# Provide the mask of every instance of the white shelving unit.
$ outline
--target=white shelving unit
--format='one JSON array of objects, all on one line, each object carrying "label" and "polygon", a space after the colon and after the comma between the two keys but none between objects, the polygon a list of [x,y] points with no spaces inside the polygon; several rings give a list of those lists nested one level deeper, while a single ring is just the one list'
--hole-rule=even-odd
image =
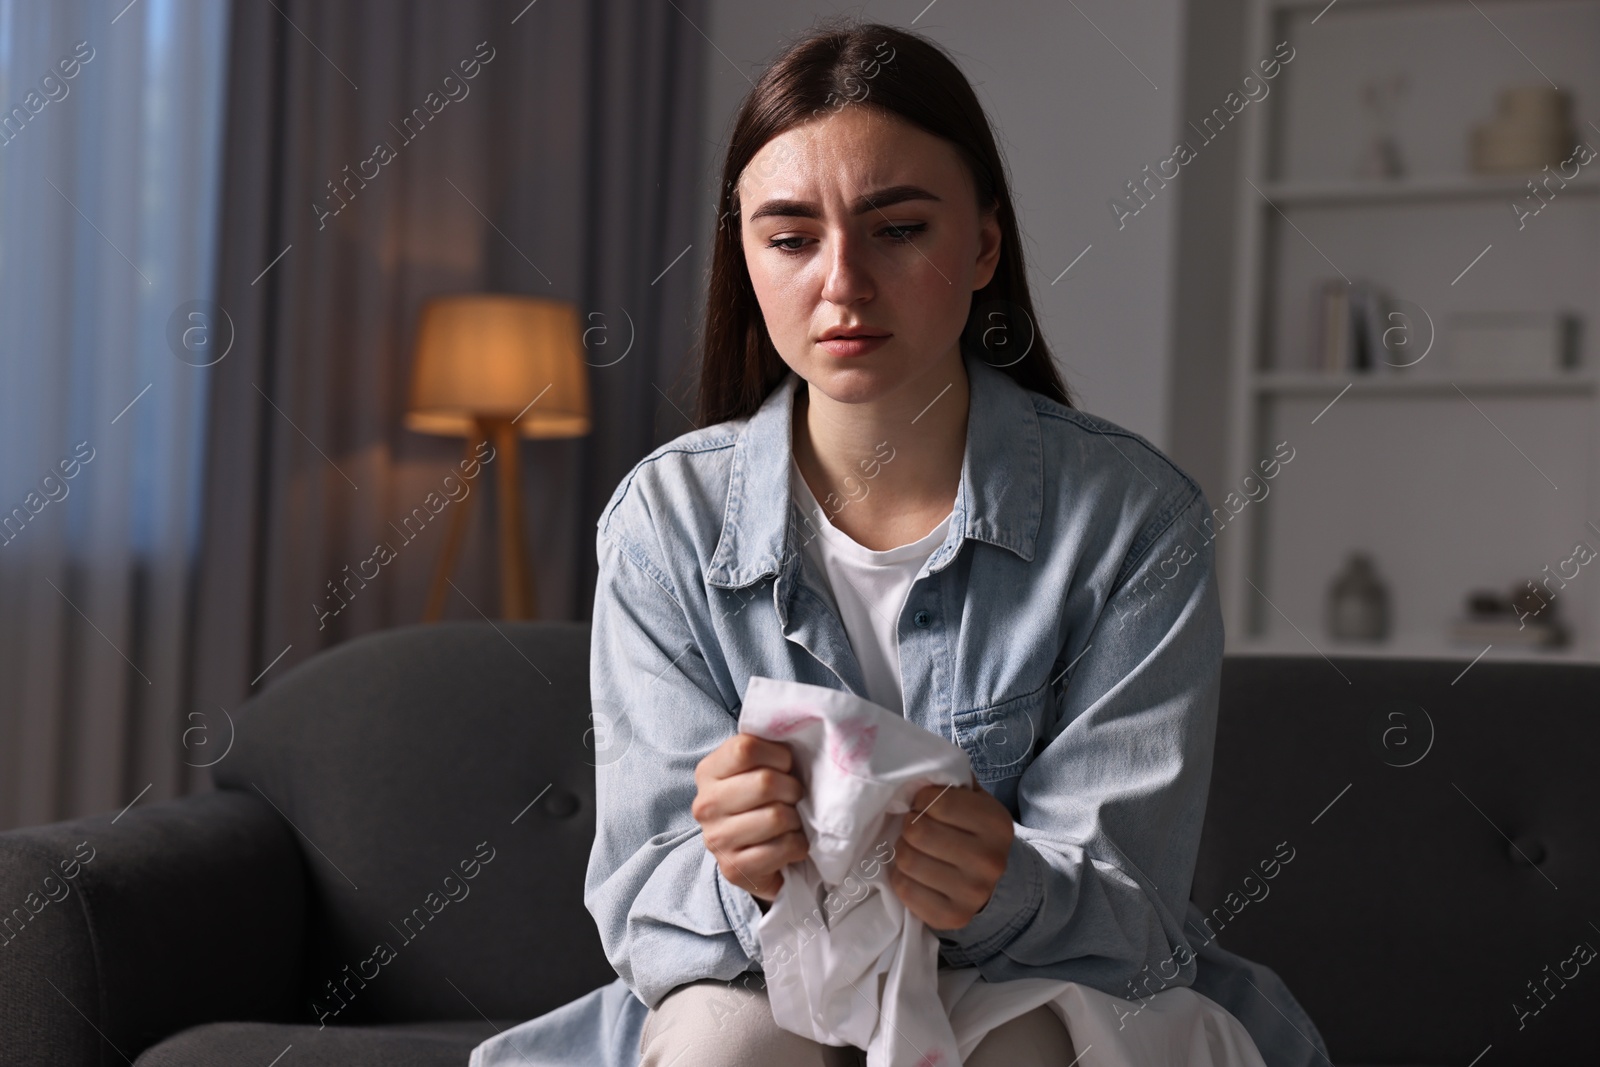
[{"label": "white shelving unit", "polygon": [[[1435,177],[1387,182],[1313,181],[1270,182],[1262,186],[1262,192],[1273,202],[1281,206],[1430,202],[1449,200],[1481,200],[1508,201],[1526,194],[1525,177],[1515,177],[1471,175]],[[1559,192],[1562,197],[1600,194],[1600,180],[1581,171]],[[1434,0],[1413,0],[1417,2],[1438,2]]]},{"label": "white shelving unit", "polygon": [[1459,396],[1458,388],[1470,396],[1500,393],[1550,393],[1561,395],[1594,390],[1597,379],[1592,372],[1573,373],[1568,375],[1488,376],[1467,374],[1448,375],[1420,373],[1404,376],[1385,377],[1353,374],[1344,376],[1302,371],[1263,371],[1252,375],[1252,387],[1260,394],[1330,394],[1330,398],[1347,390],[1367,394],[1415,394],[1438,393]]},{"label": "white shelving unit", "polygon": [[[1540,213],[1521,222],[1510,205],[1528,192],[1528,175],[1481,175],[1468,172],[1469,128],[1492,115],[1501,88],[1556,83],[1572,95],[1575,139],[1600,148],[1600,0],[1251,0],[1246,64],[1270,57],[1283,40],[1296,50],[1262,97],[1233,120],[1242,141],[1232,334],[1228,464],[1239,499],[1247,496],[1242,481],[1285,440],[1296,456],[1216,533],[1230,652],[1417,656],[1472,661],[1485,647],[1451,643],[1448,629],[1473,589],[1504,591],[1558,569],[1580,540],[1599,548],[1600,462],[1600,158],[1582,168]],[[1309,370],[1315,284],[1341,276],[1379,283],[1432,334],[1428,355],[1411,368],[1332,373]],[[1579,319],[1577,366],[1543,375],[1471,375],[1450,369],[1448,322],[1455,312],[1556,310]],[[1369,552],[1390,593],[1391,637],[1381,645],[1337,643],[1324,626],[1327,590],[1354,550]],[[1370,129],[1357,92],[1362,80],[1403,70],[1411,81],[1396,118],[1405,176],[1385,181],[1350,177]],[[1551,608],[1573,635],[1567,648],[1546,650],[1493,645],[1486,657],[1600,662],[1600,558],[1557,589]]]}]

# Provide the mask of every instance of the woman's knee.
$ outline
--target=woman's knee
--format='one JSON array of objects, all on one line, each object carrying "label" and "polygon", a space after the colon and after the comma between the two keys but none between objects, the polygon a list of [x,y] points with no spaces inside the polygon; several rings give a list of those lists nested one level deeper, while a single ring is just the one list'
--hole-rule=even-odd
[{"label": "woman's knee", "polygon": [[965,1062],[966,1067],[1057,1067],[1075,1061],[1077,1055],[1067,1028],[1055,1011],[1047,1003],[1031,1010],[990,1031],[979,1043]]},{"label": "woman's knee", "polygon": [[761,974],[747,971],[731,980],[705,979],[676,988],[647,1016],[641,1037],[641,1067],[665,1067],[676,1062],[683,1067],[720,1067],[760,1063],[764,1067],[856,1067],[863,1063],[859,1050],[823,1045],[778,1027],[772,1016]]}]

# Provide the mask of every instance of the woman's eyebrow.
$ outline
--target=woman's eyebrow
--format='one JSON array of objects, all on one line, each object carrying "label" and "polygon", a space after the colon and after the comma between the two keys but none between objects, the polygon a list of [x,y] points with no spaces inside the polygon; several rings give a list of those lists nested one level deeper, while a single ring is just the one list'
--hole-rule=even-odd
[{"label": "woman's eyebrow", "polygon": [[[929,200],[939,202],[941,198],[919,186],[902,184],[888,187],[865,194],[856,200],[852,208],[852,214],[858,215],[910,200]],[[749,217],[750,221],[769,216],[819,219],[821,210],[812,202],[789,200],[769,200],[753,211]]]}]

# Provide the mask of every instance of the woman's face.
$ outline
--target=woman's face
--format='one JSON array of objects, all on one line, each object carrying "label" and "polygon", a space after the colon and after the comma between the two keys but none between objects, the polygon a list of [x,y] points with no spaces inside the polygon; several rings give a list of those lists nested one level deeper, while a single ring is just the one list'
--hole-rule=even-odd
[{"label": "woman's face", "polygon": [[[858,403],[885,397],[929,372],[943,376],[960,357],[958,341],[968,315],[972,292],[988,284],[996,267],[1001,231],[993,213],[980,215],[971,176],[953,145],[906,122],[866,106],[852,105],[776,136],[759,150],[739,178],[743,252],[768,331],[783,361],[814,388],[841,402]],[[858,329],[890,336],[860,354],[823,343],[829,329]]]}]

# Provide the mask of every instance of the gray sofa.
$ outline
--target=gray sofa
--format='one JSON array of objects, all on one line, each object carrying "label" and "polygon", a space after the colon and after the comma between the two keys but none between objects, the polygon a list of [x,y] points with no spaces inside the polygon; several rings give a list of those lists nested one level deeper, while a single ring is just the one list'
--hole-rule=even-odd
[{"label": "gray sofa", "polygon": [[[453,623],[402,628],[350,641],[301,664],[226,718],[218,711],[205,726],[217,791],[0,835],[0,1065],[258,1065],[464,1067],[470,1048],[499,1029],[543,1013],[614,979],[581,896],[594,821],[587,625],[570,623]],[[1310,657],[1227,658],[1213,782],[1193,899],[1210,913],[1218,944],[1275,968],[1314,1017],[1338,1064],[1469,1064],[1563,1064],[1592,1058],[1600,968],[1571,963],[1578,942],[1600,946],[1595,756],[1600,728],[1600,667],[1478,663],[1456,683],[1459,662]]]}]

